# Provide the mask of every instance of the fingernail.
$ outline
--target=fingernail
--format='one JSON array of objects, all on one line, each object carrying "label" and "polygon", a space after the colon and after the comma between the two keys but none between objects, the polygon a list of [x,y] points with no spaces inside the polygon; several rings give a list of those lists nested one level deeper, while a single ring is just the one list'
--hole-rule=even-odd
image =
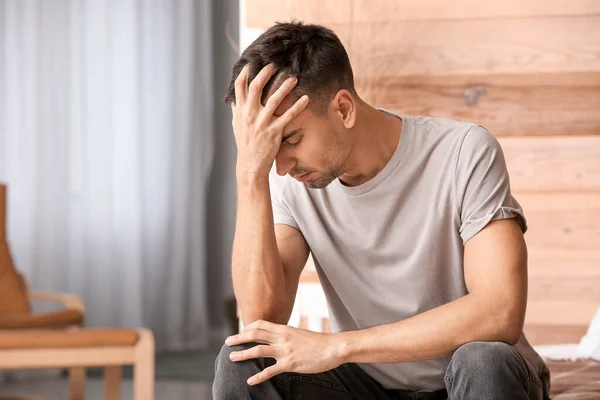
[{"label": "fingernail", "polygon": [[304,101],[308,101],[308,95],[303,95],[300,100],[306,102]]},{"label": "fingernail", "polygon": [[288,81],[292,82],[292,83],[297,81],[297,78],[294,76],[292,76],[288,78]]},{"label": "fingernail", "polygon": [[231,341],[231,337],[227,337],[225,340],[225,344],[228,345],[229,345],[230,341]]},{"label": "fingernail", "polygon": [[238,356],[234,353],[231,353],[230,355],[230,359],[233,361],[235,361],[237,357]]},{"label": "fingernail", "polygon": [[251,378],[250,377],[247,381],[247,382],[249,385],[253,385],[254,384],[254,380]]}]

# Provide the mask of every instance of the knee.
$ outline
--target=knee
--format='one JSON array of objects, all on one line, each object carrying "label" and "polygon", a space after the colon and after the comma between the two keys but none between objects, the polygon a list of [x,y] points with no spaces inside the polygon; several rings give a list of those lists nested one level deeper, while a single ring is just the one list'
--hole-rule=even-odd
[{"label": "knee", "polygon": [[243,344],[245,345],[231,346],[224,345],[218,355],[215,361],[215,378],[213,382],[213,398],[218,399],[225,399],[244,398],[245,396],[240,397],[241,394],[248,391],[247,379],[254,374],[258,367],[253,367],[252,361],[236,362],[231,361],[230,354],[235,351],[240,351],[248,349],[256,344]]},{"label": "knee", "polygon": [[450,366],[455,372],[460,371],[470,371],[474,374],[481,377],[497,376],[501,371],[505,371],[515,359],[515,354],[516,350],[511,346],[502,342],[471,342],[463,345],[456,350],[453,355],[450,362]]},{"label": "knee", "polygon": [[[536,392],[530,381],[530,374],[526,361],[514,347],[501,342],[472,342],[459,347],[453,355],[450,361],[445,378],[446,384],[450,399],[478,398],[495,399],[514,399],[537,398],[529,395]],[[541,385],[538,390],[541,392]]]},{"label": "knee", "polygon": [[215,361],[215,373],[217,374],[221,371],[228,371],[232,369],[236,369],[239,365],[231,361],[230,358],[231,353],[237,351],[241,351],[249,348],[252,346],[247,345],[231,346],[223,345]]}]

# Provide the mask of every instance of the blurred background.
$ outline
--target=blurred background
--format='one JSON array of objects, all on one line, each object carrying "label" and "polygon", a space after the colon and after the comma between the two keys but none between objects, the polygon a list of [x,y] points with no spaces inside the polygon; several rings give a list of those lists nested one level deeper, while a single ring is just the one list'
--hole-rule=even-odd
[{"label": "blurred background", "polygon": [[[595,337],[589,326],[600,304],[600,5],[596,0],[510,0],[499,2],[468,0],[221,0],[0,0],[0,182],[8,186],[7,236],[14,266],[33,290],[78,294],[84,304],[86,327],[151,328],[155,338],[157,399],[209,399],[213,360],[225,337],[237,329],[230,276],[230,254],[235,222],[235,144],[231,130],[230,110],[222,103],[233,66],[242,50],[276,21],[299,20],[326,25],[337,33],[349,53],[359,94],[370,104],[405,114],[444,117],[480,123],[497,136],[505,152],[514,196],[522,204],[529,222],[529,299],[525,330],[531,343],[548,359],[600,358],[600,325]],[[67,399],[66,382],[52,373],[7,373],[0,394],[29,393]],[[327,330],[327,324],[315,323],[313,317],[326,318],[326,309],[309,262],[303,278],[292,324]],[[88,399],[101,398],[101,371],[89,370]],[[131,384],[125,381],[122,392],[131,397]]]}]

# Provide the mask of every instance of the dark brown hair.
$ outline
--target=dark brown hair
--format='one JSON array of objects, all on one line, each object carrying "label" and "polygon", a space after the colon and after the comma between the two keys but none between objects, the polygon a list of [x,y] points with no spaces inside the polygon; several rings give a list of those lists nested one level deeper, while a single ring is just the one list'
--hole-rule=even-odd
[{"label": "dark brown hair", "polygon": [[233,68],[232,76],[224,102],[229,105],[235,102],[235,81],[242,69],[248,63],[250,67],[249,82],[251,82],[264,66],[273,63],[279,68],[278,72],[272,77],[263,90],[263,104],[271,93],[275,91],[288,76],[295,76],[299,79],[297,85],[289,96],[295,101],[305,94],[309,95],[310,102],[308,107],[317,114],[321,115],[325,113],[329,102],[339,90],[344,89],[355,95],[353,74],[348,55],[337,35],[330,29],[323,26],[294,21],[287,23],[277,23],[262,34],[245,50]]}]

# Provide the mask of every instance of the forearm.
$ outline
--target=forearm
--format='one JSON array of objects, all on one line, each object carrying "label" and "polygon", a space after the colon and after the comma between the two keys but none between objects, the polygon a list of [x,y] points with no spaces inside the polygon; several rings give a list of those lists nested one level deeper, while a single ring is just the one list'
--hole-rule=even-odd
[{"label": "forearm", "polygon": [[238,180],[238,203],[235,234],[232,257],[232,275],[234,289],[241,313],[242,321],[246,325],[258,319],[266,320],[278,323],[286,323],[285,290],[285,282],[283,270],[276,243],[268,178],[249,180],[251,179]]},{"label": "forearm", "polygon": [[469,294],[461,298],[408,319],[367,329],[336,334],[339,354],[344,362],[373,363],[406,362],[425,360],[450,356],[460,345],[474,341],[500,341],[512,344],[517,341],[522,327],[508,327],[510,319],[499,305],[486,304],[473,295]]}]

